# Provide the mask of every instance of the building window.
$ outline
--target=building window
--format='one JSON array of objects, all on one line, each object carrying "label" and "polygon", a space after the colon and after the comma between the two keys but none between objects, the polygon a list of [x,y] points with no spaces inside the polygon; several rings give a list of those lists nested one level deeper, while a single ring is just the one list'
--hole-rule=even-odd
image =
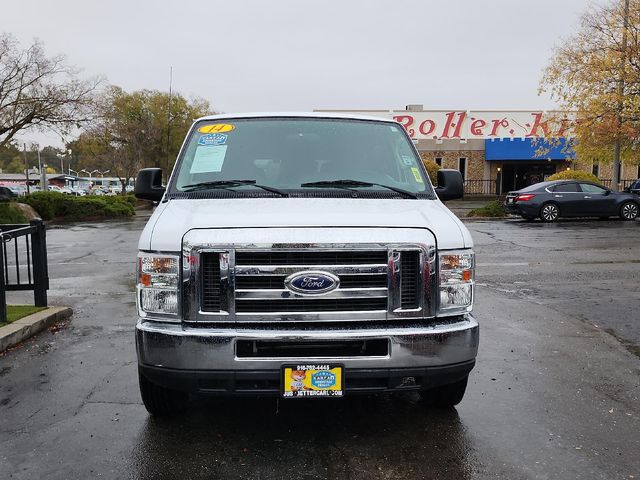
[{"label": "building window", "polygon": [[636,179],[640,179],[640,164],[638,164],[637,169],[636,175]]},{"label": "building window", "polygon": [[435,162],[438,166],[442,167],[442,157],[435,157]]},{"label": "building window", "polygon": [[464,157],[460,157],[458,161],[458,169],[462,175],[464,181],[467,179],[466,170],[467,172],[467,158]]},{"label": "building window", "polygon": [[599,178],[599,161],[594,161],[592,165],[592,174],[597,177]]}]

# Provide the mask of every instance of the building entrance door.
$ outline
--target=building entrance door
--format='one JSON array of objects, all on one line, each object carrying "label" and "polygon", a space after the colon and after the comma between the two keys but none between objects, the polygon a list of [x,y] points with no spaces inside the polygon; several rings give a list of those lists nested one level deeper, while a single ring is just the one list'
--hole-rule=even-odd
[{"label": "building entrance door", "polygon": [[522,189],[530,185],[544,181],[550,175],[556,173],[556,164],[549,162],[503,162],[502,191],[505,192]]}]

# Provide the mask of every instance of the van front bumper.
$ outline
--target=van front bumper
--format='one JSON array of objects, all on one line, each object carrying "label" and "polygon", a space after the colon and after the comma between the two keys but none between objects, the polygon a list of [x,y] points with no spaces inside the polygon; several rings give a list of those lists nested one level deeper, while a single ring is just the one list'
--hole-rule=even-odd
[{"label": "van front bumper", "polygon": [[[278,328],[270,325],[263,328],[210,328],[142,320],[136,325],[136,342],[140,373],[153,383],[169,388],[186,391],[215,394],[279,394],[281,370],[283,365],[311,363],[343,364],[345,371],[345,391],[350,392],[369,392],[391,390],[418,390],[455,382],[465,377],[474,366],[479,340],[479,327],[474,317],[469,314],[442,323],[376,327],[304,329]],[[267,357],[239,355],[237,343],[249,341],[290,343],[297,346],[308,342],[325,343],[360,340],[377,341],[387,340],[388,347],[384,354],[363,356],[357,355],[328,357],[324,356]]]}]

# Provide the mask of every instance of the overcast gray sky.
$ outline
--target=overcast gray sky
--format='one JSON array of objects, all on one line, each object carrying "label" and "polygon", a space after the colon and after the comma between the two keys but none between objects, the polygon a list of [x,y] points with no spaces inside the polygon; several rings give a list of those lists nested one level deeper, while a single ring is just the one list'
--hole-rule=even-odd
[{"label": "overcast gray sky", "polygon": [[[109,82],[130,90],[146,88],[168,90],[170,65],[174,70],[174,89],[188,96],[193,95],[207,98],[215,109],[226,112],[331,109],[400,109],[410,103],[419,103],[430,109],[545,109],[555,107],[549,98],[537,94],[538,82],[554,45],[574,31],[587,0],[323,0],[209,0],[202,2],[150,0],[32,0],[28,2],[3,1],[0,10],[0,31],[11,32],[25,45],[37,37],[44,41],[48,54],[62,53],[87,76],[104,75]],[[53,138],[39,137],[42,143],[59,143]]]}]

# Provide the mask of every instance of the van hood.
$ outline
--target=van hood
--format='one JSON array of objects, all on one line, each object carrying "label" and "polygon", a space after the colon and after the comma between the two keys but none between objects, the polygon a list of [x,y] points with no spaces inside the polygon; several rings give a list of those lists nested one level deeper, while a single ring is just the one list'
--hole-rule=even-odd
[{"label": "van hood", "polygon": [[[160,204],[145,227],[139,242],[139,250],[164,251],[180,251],[183,235],[191,229],[218,229],[279,227],[283,228],[310,227],[363,228],[425,228],[431,231],[437,240],[437,246],[441,249],[471,248],[473,241],[467,229],[457,217],[438,200],[388,199],[300,198],[234,198],[230,199],[206,199],[198,200],[174,199]],[[363,240],[375,242],[376,238],[368,238],[363,232]],[[211,242],[215,244],[215,233],[212,232]]]}]

